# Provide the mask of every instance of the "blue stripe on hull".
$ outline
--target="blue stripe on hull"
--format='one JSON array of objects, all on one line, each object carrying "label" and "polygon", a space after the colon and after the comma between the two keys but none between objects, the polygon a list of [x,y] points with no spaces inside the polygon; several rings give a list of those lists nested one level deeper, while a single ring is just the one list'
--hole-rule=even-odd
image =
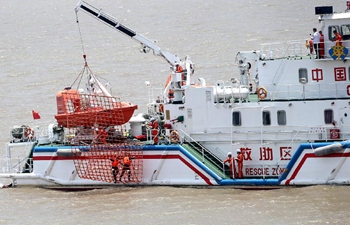
[{"label": "blue stripe on hull", "polygon": [[[216,174],[200,161],[191,154],[184,148],[180,145],[146,145],[143,147],[143,151],[180,151],[184,155],[194,164],[200,168],[204,171],[216,181],[218,185],[227,186],[241,185],[248,186],[276,186],[280,185],[283,180],[285,180],[300,156],[305,149],[314,149],[336,143],[334,142],[324,142],[322,143],[302,143],[295,152],[292,157],[290,161],[287,165],[285,171],[279,178],[263,179],[223,179]],[[44,146],[38,146],[40,147],[35,147],[34,152],[38,153],[49,152],[56,152],[58,148],[63,149],[69,149],[73,146],[62,146],[58,147]],[[350,148],[350,142],[340,142],[344,148]],[[77,145],[76,148],[80,148]],[[86,146],[83,147],[86,148]]]}]

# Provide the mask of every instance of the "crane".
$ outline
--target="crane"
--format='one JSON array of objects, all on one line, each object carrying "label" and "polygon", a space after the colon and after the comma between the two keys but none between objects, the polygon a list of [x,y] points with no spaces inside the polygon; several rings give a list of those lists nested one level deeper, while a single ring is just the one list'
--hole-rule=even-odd
[{"label": "crane", "polygon": [[184,68],[184,73],[186,73],[184,77],[186,77],[185,81],[186,85],[190,85],[190,79],[194,72],[194,65],[188,56],[186,56],[184,61],[180,59],[177,55],[170,53],[162,49],[156,45],[155,41],[152,41],[146,38],[124,25],[120,23],[117,19],[110,15],[104,12],[100,9],[98,9],[89,4],[84,1],[80,1],[77,5],[75,9],[76,13],[81,10],[114,29],[126,35],[132,39],[140,43],[141,45],[140,51],[143,53],[148,53],[151,49],[154,55],[160,56],[164,58],[171,66],[172,72],[176,73],[176,69],[178,65]]}]

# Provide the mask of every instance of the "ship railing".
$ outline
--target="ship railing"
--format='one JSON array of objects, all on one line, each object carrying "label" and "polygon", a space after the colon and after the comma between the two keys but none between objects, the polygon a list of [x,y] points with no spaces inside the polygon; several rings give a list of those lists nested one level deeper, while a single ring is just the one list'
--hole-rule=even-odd
[{"label": "ship railing", "polygon": [[6,156],[1,157],[0,160],[1,166],[0,164],[1,172],[4,173],[20,173],[26,170],[26,172],[32,172],[32,160],[29,159],[29,154],[33,147],[33,145],[37,142],[22,142],[18,143],[10,143],[6,144]]},{"label": "ship railing", "polygon": [[[177,131],[181,132],[180,133],[182,143],[183,142],[185,142],[193,148],[200,152],[201,154],[201,159],[202,163],[205,163],[205,159],[209,161],[218,168],[224,168],[224,165],[222,159],[220,158],[215,154],[214,154],[202,145],[181,129]],[[224,156],[224,153],[218,148],[216,148],[216,152]]]},{"label": "ship railing", "polygon": [[261,59],[265,60],[269,60],[285,58],[289,56],[295,56],[293,57],[309,55],[308,54],[308,50],[305,45],[305,41],[303,42],[295,40],[294,41],[284,42],[276,42],[261,44],[260,47]]},{"label": "ship railing", "polygon": [[[308,40],[292,40],[294,41],[282,42],[276,42],[260,44],[260,52],[262,60],[269,60],[289,58],[298,57],[302,58],[305,57],[309,59],[317,57],[314,49],[312,53],[310,53],[310,48]],[[329,53],[333,46],[335,46],[335,42],[329,41],[324,41],[324,56],[321,60],[329,59],[327,60],[334,60]],[[349,49],[350,47],[350,40],[343,40],[341,45]]]},{"label": "ship railing", "polygon": [[271,141],[275,141],[290,142],[292,139],[294,143],[299,143],[302,141],[326,141],[333,140],[330,134],[332,129],[339,129],[340,133],[339,140],[346,140],[350,138],[350,133],[346,131],[350,131],[350,126],[340,126],[335,128],[331,123],[330,125],[320,126],[263,126],[263,130],[261,126],[248,126],[244,128],[240,127],[232,127],[232,137],[231,134],[231,127],[219,127],[215,129],[211,129],[204,132],[197,132],[191,133],[191,136],[198,141],[226,141],[228,142],[233,140],[236,142],[243,142],[247,141],[254,142],[261,142],[261,140],[265,143]]},{"label": "ship railing", "polygon": [[348,98],[347,91],[338,91],[341,90],[347,90],[348,83],[322,83],[310,82],[303,85],[298,84],[298,85],[282,84],[276,85],[272,84],[270,85],[264,84],[264,88],[268,91],[267,98],[271,100],[276,100],[280,99],[293,100],[314,99],[337,98]]},{"label": "ship railing", "polygon": [[5,156],[4,156],[0,158],[0,163],[1,173],[22,173],[24,168],[28,168],[29,169],[28,172],[32,172],[32,161],[31,159],[28,165],[28,157],[20,158],[19,156],[16,158],[8,158]]}]

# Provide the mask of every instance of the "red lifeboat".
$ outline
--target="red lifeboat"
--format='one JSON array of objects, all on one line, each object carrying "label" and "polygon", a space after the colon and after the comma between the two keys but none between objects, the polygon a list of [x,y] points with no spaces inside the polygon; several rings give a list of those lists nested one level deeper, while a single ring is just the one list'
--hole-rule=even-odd
[{"label": "red lifeboat", "polygon": [[128,122],[137,108],[138,106],[127,102],[119,101],[117,97],[105,96],[98,95],[82,94],[73,89],[69,89],[61,91],[56,94],[57,108],[57,114],[55,117],[59,125],[66,127],[93,126],[97,124],[100,126],[115,126],[124,124]]}]

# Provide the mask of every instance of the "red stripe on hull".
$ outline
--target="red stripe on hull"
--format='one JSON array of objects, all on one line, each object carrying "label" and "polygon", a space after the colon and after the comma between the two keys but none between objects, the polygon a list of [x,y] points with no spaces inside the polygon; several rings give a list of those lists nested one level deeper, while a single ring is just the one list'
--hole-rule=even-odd
[{"label": "red stripe on hull", "polygon": [[296,177],[306,160],[306,159],[311,158],[327,158],[344,157],[350,157],[350,153],[338,153],[330,154],[326,156],[317,156],[313,153],[306,153],[303,157],[299,164],[298,165],[291,176],[286,182],[286,183],[284,184],[289,185],[292,180]]},{"label": "red stripe on hull", "polygon": [[[208,177],[207,177],[201,172],[192,165],[182,157],[179,155],[143,155],[143,158],[146,159],[178,159],[181,161],[197,174],[209,185],[213,185]],[[70,157],[54,156],[34,156],[33,159],[33,161],[47,160],[73,160],[74,157]]]}]

